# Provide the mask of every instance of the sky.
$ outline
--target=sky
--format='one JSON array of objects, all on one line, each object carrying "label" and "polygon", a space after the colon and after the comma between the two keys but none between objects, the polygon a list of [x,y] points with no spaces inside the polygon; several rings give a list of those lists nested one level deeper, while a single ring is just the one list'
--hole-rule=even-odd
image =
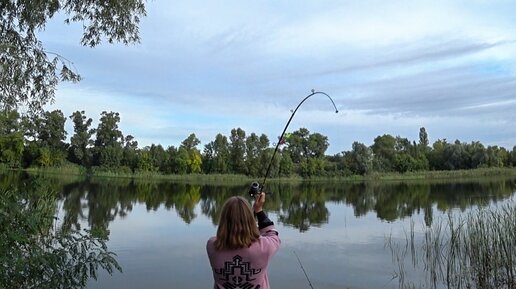
[{"label": "sky", "polygon": [[[269,1],[203,0],[177,1],[153,0],[146,3],[147,15],[140,24],[141,43],[132,45],[104,43],[94,48],[80,47],[81,25],[65,25],[59,15],[49,23],[40,36],[47,50],[57,53],[71,61],[84,80],[76,84],[62,83],[58,86],[55,103],[46,109],[61,109],[67,116],[78,110],[84,110],[97,126],[101,111],[115,111],[121,114],[120,128],[125,135],[132,134],[142,147],[153,143],[178,146],[192,132],[201,140],[200,150],[219,133],[229,136],[231,129],[240,127],[248,133],[266,134],[274,144],[291,114],[291,110],[314,89],[330,95],[340,111],[336,114],[327,96],[319,94],[312,97],[301,106],[289,127],[289,132],[303,127],[328,137],[330,146],[326,154],[335,154],[349,149],[355,140],[370,146],[376,136],[387,134],[418,141],[420,127],[425,127],[431,144],[438,139],[464,142],[479,141],[485,145],[497,145],[511,149],[516,143],[516,4],[512,1],[439,1],[324,1]],[[73,133],[72,121],[67,121],[69,136]]]}]

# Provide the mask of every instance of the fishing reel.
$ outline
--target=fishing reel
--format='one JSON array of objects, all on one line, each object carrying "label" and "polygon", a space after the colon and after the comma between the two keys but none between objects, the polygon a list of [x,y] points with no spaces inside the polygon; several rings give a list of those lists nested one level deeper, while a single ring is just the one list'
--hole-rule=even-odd
[{"label": "fishing reel", "polygon": [[261,194],[261,188],[258,182],[253,182],[250,187],[248,192],[251,198],[255,198],[257,195]]}]

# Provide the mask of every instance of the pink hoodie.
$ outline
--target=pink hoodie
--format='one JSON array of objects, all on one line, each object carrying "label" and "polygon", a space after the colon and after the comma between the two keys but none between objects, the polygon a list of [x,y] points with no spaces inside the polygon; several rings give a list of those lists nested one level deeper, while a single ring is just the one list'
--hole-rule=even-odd
[{"label": "pink hoodie", "polygon": [[[215,237],[210,238],[207,243],[207,252],[213,272],[214,282],[214,289],[270,289],[267,271],[269,262],[271,258],[278,250],[281,242],[272,222],[267,219],[272,224],[265,227],[260,226],[260,238],[247,248],[217,251],[214,246]],[[262,216],[258,216],[260,222]]]}]

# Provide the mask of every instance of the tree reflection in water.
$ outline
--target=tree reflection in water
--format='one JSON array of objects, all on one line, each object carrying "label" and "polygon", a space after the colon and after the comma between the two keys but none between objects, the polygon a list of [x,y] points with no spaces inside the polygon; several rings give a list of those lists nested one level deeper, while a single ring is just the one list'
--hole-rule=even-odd
[{"label": "tree reflection in water", "polygon": [[[475,180],[456,182],[370,182],[364,183],[312,182],[290,183],[286,184],[270,183],[268,187],[270,191],[265,209],[276,214],[279,222],[304,232],[315,226],[321,226],[329,222],[330,212],[326,206],[329,203],[343,203],[352,207],[357,217],[373,212],[380,220],[391,221],[412,216],[416,213],[423,213],[427,227],[432,224],[434,209],[444,212],[452,208],[465,209],[473,205],[484,206],[492,202],[506,199],[513,195],[516,179],[499,179],[487,178],[483,180]],[[31,190],[30,186],[36,185],[59,193],[58,197],[62,202],[64,215],[62,230],[80,229],[80,223],[87,223],[89,228],[106,230],[111,222],[116,218],[123,218],[131,212],[135,204],[144,204],[149,212],[162,208],[175,211],[186,224],[193,223],[200,213],[210,218],[213,224],[217,224],[221,208],[226,199],[235,195],[246,195],[247,184],[228,184],[211,185],[179,183],[172,182],[109,178],[80,179],[76,178],[69,179],[31,176],[16,174],[0,175],[0,187],[17,187],[18,189]]]},{"label": "tree reflection in water", "polygon": [[[149,211],[166,210],[176,213],[180,220],[188,224],[194,223],[200,215],[206,216],[216,226],[223,203],[232,195],[247,195],[248,184],[194,184],[157,181],[110,178],[87,178],[28,175],[13,172],[0,175],[0,191],[2,198],[0,213],[0,266],[4,268],[0,274],[0,288],[83,288],[90,277],[95,277],[98,269],[105,268],[109,271],[117,268],[116,261],[106,247],[110,224],[115,220],[127,217],[137,206],[144,207]],[[493,202],[503,201],[513,196],[516,179],[501,179],[488,178],[475,180],[455,182],[384,182],[350,183],[326,182],[268,183],[269,193],[265,209],[276,216],[278,223],[292,227],[302,232],[327,224],[332,219],[330,204],[345,205],[352,208],[356,217],[374,213],[378,219],[390,222],[417,214],[423,214],[426,225],[431,227],[436,211],[447,212],[453,209],[465,210],[473,206],[486,206]],[[75,253],[83,244],[88,249],[80,254]],[[60,218],[56,224],[52,218],[58,211]],[[92,252],[98,252],[88,259],[84,257]],[[33,224],[27,227],[19,224]],[[43,279],[34,278],[41,275]]]},{"label": "tree reflection in water", "polygon": [[[99,269],[105,269],[110,275],[115,269],[122,271],[115,258],[115,254],[109,251],[106,245],[109,232],[100,228],[93,230],[82,230],[68,226],[60,226],[55,216],[57,211],[57,200],[55,192],[62,188],[62,184],[51,179],[43,178],[34,178],[27,181],[19,181],[18,177],[0,178],[1,185],[0,192],[0,269],[0,288],[41,288],[45,289],[64,288],[70,289],[85,288],[90,277],[96,279]],[[73,216],[67,219],[78,219]],[[16,183],[18,186],[10,185]]]},{"label": "tree reflection in water", "polygon": [[318,189],[312,186],[304,186],[295,191],[291,192],[288,197],[286,196],[282,198],[281,207],[278,215],[278,219],[281,223],[292,226],[302,232],[307,231],[312,226],[320,226],[323,224],[328,223],[329,215],[329,211],[326,207],[326,192]]}]

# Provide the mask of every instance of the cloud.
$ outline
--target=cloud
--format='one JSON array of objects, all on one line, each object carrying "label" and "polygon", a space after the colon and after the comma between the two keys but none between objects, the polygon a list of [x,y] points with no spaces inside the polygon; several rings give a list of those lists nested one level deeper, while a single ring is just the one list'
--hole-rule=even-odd
[{"label": "cloud", "polygon": [[469,41],[452,40],[443,42],[435,43],[428,41],[424,43],[417,43],[417,46],[413,44],[406,44],[387,47],[379,52],[374,52],[369,50],[364,53],[356,53],[360,58],[356,57],[337,67],[327,69],[320,71],[312,71],[303,75],[308,76],[318,76],[355,73],[362,70],[374,70],[404,66],[413,66],[452,59],[456,62],[458,58],[487,50],[491,48],[507,44],[512,44],[513,42],[504,41],[493,43],[472,43]]},{"label": "cloud", "polygon": [[[386,113],[393,113],[419,115],[444,115],[452,113],[467,113],[467,107],[484,106],[486,111],[490,108],[499,111],[502,107],[488,106],[494,103],[510,101],[516,99],[516,82],[513,77],[502,75],[492,75],[477,71],[482,67],[470,66],[448,69],[438,70],[407,76],[391,78],[367,83],[362,86],[366,95],[350,99],[348,104],[352,109],[367,110],[371,113],[381,114]],[[503,110],[499,116],[507,117],[503,112],[508,110]],[[481,114],[475,117],[482,117]]]},{"label": "cloud", "polygon": [[358,2],[326,1],[275,1],[201,1],[148,2],[148,15],[141,24],[142,44],[131,46],[105,44],[93,49],[79,47],[80,27],[62,25],[58,18],[41,34],[45,46],[73,61],[85,80],[77,85],[64,85],[59,88],[56,106],[70,112],[84,109],[94,120],[103,109],[121,112],[123,133],[135,135],[141,144],[159,143],[177,145],[191,133],[196,133],[204,143],[211,141],[218,132],[228,135],[231,128],[242,127],[248,132],[265,133],[272,139],[280,133],[293,108],[314,88],[330,94],[342,112],[336,116],[327,100],[314,97],[302,107],[291,126],[292,130],[303,127],[329,135],[331,144],[330,151],[335,152],[349,148],[354,140],[370,143],[375,136],[385,133],[417,138],[419,127],[424,126],[438,138],[458,138],[510,145],[515,136],[516,46],[513,32],[516,27],[512,14],[512,3],[501,1],[442,1],[420,2],[367,0]]}]

